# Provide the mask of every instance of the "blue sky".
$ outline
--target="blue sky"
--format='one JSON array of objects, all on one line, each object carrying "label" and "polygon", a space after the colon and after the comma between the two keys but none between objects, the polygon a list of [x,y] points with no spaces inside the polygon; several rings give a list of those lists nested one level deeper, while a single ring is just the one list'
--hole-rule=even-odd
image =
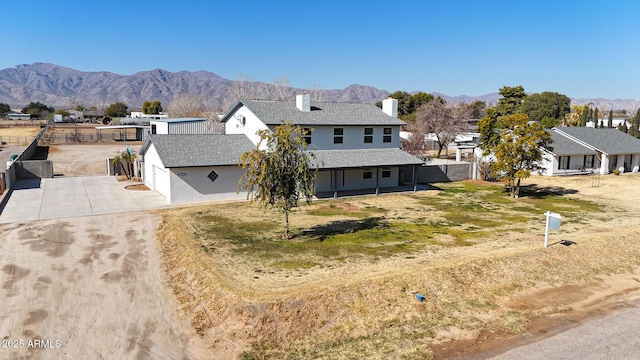
[{"label": "blue sky", "polygon": [[400,1],[355,0],[297,1],[135,0],[85,1],[67,0],[3,0],[3,20],[0,35],[3,50],[0,59],[0,69],[38,62],[48,62],[84,71],[108,71],[123,75],[160,68],[174,72],[206,70],[234,80],[240,75],[268,82],[285,75],[294,87],[307,88],[317,84],[326,89],[340,89],[353,84],[367,85],[392,92],[396,90],[436,92],[452,95],[482,95],[495,92],[504,85],[521,85],[529,92],[556,91],[574,98],[609,98],[640,99],[640,1],[543,0],[465,1],[448,0]]}]

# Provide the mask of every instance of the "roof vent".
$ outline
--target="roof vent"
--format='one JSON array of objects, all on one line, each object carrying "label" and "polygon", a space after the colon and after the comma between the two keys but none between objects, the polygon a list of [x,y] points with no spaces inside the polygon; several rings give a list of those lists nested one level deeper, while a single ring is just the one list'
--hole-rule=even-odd
[{"label": "roof vent", "polygon": [[308,94],[300,94],[296,96],[296,107],[301,111],[308,112],[311,110],[310,103],[310,95]]}]

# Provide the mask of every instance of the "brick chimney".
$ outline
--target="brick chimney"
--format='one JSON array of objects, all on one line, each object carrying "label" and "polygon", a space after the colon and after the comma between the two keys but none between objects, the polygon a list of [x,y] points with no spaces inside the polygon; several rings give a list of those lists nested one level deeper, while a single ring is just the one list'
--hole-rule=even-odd
[{"label": "brick chimney", "polygon": [[300,94],[296,96],[296,106],[300,111],[309,112],[310,110],[310,94]]},{"label": "brick chimney", "polygon": [[397,118],[398,110],[398,100],[390,97],[388,98],[383,100],[382,103],[382,111],[388,115],[392,117]]}]

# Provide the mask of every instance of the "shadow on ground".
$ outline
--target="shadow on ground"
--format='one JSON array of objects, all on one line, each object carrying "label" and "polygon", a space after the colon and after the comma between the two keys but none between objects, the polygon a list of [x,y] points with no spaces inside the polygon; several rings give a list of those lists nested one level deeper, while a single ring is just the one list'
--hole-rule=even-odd
[{"label": "shadow on ground", "polygon": [[350,233],[362,230],[377,228],[383,228],[388,226],[387,221],[381,217],[369,217],[369,218],[354,220],[343,220],[335,221],[325,224],[320,224],[305,230],[301,234],[301,235],[313,238],[323,242],[327,237],[338,234]]}]

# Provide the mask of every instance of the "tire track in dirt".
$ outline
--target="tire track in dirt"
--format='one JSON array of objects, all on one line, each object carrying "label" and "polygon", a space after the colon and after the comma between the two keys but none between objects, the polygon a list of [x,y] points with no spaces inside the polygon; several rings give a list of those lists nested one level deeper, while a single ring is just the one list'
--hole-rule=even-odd
[{"label": "tire track in dirt", "polygon": [[33,222],[16,226],[12,224],[0,225],[0,233],[4,240],[0,246],[0,297],[0,340],[23,340],[23,346],[16,348],[0,348],[0,358],[25,359],[105,359],[183,359],[202,358],[205,351],[187,324],[176,314],[172,296],[166,287],[159,263],[159,257],[153,238],[159,219],[153,215],[137,214],[115,214],[98,217],[87,217]]}]

